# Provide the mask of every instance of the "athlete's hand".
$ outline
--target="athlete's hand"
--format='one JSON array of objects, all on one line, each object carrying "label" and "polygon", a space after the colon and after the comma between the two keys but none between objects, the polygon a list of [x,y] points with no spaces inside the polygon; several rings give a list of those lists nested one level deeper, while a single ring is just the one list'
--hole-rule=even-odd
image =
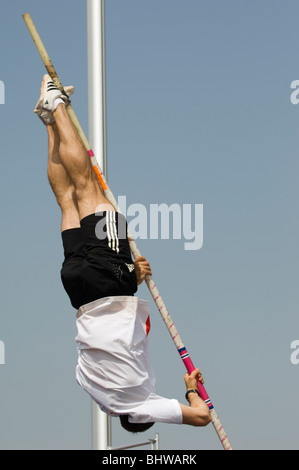
[{"label": "athlete's hand", "polygon": [[143,257],[139,256],[135,259],[134,263],[137,280],[138,285],[140,285],[144,280],[146,276],[151,276],[152,274],[149,262]]},{"label": "athlete's hand", "polygon": [[187,390],[190,389],[197,389],[197,381],[198,379],[201,384],[204,384],[204,382],[203,378],[199,369],[195,369],[189,376],[188,372],[184,377],[185,382]]}]

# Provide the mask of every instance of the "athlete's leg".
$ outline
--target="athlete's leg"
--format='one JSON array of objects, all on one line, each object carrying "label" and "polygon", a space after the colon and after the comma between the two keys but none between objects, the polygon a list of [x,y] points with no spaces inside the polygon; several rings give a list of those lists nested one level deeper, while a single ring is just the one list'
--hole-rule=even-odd
[{"label": "athlete's leg", "polygon": [[74,186],[63,165],[59,155],[60,140],[59,133],[55,122],[47,126],[48,138],[48,175],[49,181],[56,198],[57,202],[61,208],[62,214],[61,231],[80,227],[80,219],[77,201]]},{"label": "athlete's leg", "polygon": [[102,204],[109,204],[109,202],[103,193],[99,182],[92,168],[89,156],[79,136],[68,115],[65,105],[61,103],[57,107],[53,114],[56,123],[60,138],[59,152],[62,163],[74,186],[77,200],[80,218],[81,219],[97,211],[97,207]]}]

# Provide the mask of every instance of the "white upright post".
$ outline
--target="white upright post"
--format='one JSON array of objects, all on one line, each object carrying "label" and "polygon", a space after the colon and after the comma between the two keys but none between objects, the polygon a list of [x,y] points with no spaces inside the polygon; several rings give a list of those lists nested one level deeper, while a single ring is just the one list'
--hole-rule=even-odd
[{"label": "white upright post", "polygon": [[[87,52],[88,74],[88,127],[89,141],[101,169],[107,180],[106,129],[106,104],[105,63],[105,0],[87,0]],[[111,426],[110,417],[101,411],[96,403],[92,401],[91,411],[92,417],[92,450],[106,450],[111,444]]]}]

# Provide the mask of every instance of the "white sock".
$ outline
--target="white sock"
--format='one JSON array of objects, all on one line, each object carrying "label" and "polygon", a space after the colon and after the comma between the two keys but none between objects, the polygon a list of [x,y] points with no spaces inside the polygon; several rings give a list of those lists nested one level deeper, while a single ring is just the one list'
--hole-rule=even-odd
[{"label": "white sock", "polygon": [[57,107],[60,103],[65,104],[65,102],[60,98],[56,98],[58,99],[55,99],[54,103],[54,107],[53,111],[55,111]]}]

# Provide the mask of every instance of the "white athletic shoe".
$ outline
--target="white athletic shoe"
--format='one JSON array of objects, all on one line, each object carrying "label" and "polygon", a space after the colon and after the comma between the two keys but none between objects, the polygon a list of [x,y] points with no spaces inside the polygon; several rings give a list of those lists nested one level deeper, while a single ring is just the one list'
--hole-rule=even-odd
[{"label": "white athletic shoe", "polygon": [[52,113],[55,108],[54,104],[56,99],[59,98],[63,100],[66,104],[71,102],[68,97],[74,93],[75,89],[73,86],[68,86],[64,88],[66,95],[63,94],[54,84],[52,80],[47,73],[43,78],[41,89],[41,94],[34,111],[42,121],[46,125],[50,124],[55,121]]}]

